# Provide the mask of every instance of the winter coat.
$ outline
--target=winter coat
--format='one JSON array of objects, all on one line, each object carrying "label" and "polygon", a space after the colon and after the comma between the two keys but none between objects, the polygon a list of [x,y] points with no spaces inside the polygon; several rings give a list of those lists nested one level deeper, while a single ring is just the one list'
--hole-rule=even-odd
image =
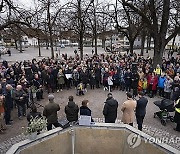
[{"label": "winter coat", "polygon": [[11,93],[11,90],[7,90],[5,96],[5,101],[4,106],[5,110],[11,110],[13,107],[13,101]]},{"label": "winter coat", "polygon": [[95,85],[96,83],[96,81],[95,74],[91,74],[90,77],[90,85]]},{"label": "winter coat", "polygon": [[91,110],[86,106],[81,106],[80,109],[80,115],[92,116],[91,115]]},{"label": "winter coat", "polygon": [[[148,77],[148,87],[151,83],[152,87],[152,90],[156,90],[157,88],[158,80],[157,76],[154,76],[154,80],[151,75]],[[151,82],[152,81],[154,82]]]},{"label": "winter coat", "polygon": [[141,97],[138,101],[137,99],[136,113],[136,115],[141,116],[145,116],[146,112],[146,108],[148,101],[145,97]]},{"label": "winter coat", "polygon": [[76,121],[78,120],[78,115],[79,109],[78,105],[75,104],[75,102],[71,101],[67,103],[69,104],[65,106],[65,109],[66,117],[69,122]]},{"label": "winter coat", "polygon": [[[27,103],[26,101],[27,101],[26,97],[27,99],[27,94],[22,90],[18,91],[16,90],[14,93],[14,97],[13,95],[14,99],[18,105],[23,105]],[[20,99],[20,97],[23,97],[23,99]]]},{"label": "winter coat", "polygon": [[130,72],[126,72],[124,76],[126,86],[127,85],[131,85],[132,81],[131,78],[132,80],[132,73]]},{"label": "winter coat", "polygon": [[132,88],[137,88],[138,86],[139,76],[136,72],[135,74],[132,74],[132,85],[131,83]]},{"label": "winter coat", "polygon": [[113,76],[113,83],[117,85],[119,84],[119,78],[120,80],[119,75],[118,72],[117,74],[116,72]]},{"label": "winter coat", "polygon": [[59,104],[57,104],[54,102],[50,102],[44,107],[43,116],[45,116],[47,119],[48,124],[55,123],[58,121],[57,111],[61,110],[60,109],[60,108]]},{"label": "winter coat", "polygon": [[158,87],[160,88],[164,88],[164,83],[166,79],[165,77],[161,77],[160,75],[158,82]]},{"label": "winter coat", "polygon": [[96,68],[95,71],[95,77],[97,81],[100,81],[101,79],[101,69],[100,68]]},{"label": "winter coat", "polygon": [[83,83],[83,84],[87,84],[89,81],[89,75],[87,71],[86,72],[82,72],[80,73],[80,77]]},{"label": "winter coat", "polygon": [[58,73],[57,76],[57,81],[59,85],[64,84],[65,84],[64,75],[63,73]]},{"label": "winter coat", "polygon": [[113,81],[112,76],[109,76],[108,79],[108,85],[111,86],[113,85]]},{"label": "winter coat", "polygon": [[108,123],[114,123],[117,117],[117,113],[118,103],[114,98],[109,98],[105,103],[103,111],[103,114],[105,118],[105,122]]},{"label": "winter coat", "polygon": [[136,106],[136,101],[132,100],[128,100],[124,102],[122,106],[121,110],[123,113],[122,118],[122,122],[126,124],[133,123],[135,115],[135,111],[134,113]]},{"label": "winter coat", "polygon": [[171,80],[166,79],[164,83],[164,92],[166,92],[170,93],[172,90],[172,82],[174,82],[170,79]]}]

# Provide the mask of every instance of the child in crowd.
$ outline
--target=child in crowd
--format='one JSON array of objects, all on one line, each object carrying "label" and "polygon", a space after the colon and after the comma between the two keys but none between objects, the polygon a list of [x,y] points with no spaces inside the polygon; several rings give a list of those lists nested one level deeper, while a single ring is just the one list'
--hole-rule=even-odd
[{"label": "child in crowd", "polygon": [[146,94],[147,92],[147,87],[148,83],[147,82],[147,78],[144,78],[143,81],[142,85],[143,93]]},{"label": "child in crowd", "polygon": [[84,95],[84,90],[85,92],[84,85],[82,82],[82,81],[78,84],[77,89],[77,95],[76,93],[77,96]]}]

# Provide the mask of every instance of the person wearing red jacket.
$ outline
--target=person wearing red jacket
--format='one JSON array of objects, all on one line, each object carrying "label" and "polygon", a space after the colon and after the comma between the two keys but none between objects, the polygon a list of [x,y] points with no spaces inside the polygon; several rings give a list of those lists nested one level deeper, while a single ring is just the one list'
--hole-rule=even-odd
[{"label": "person wearing red jacket", "polygon": [[154,97],[155,93],[156,93],[158,81],[158,77],[156,76],[154,72],[150,75],[149,73],[148,78],[148,85],[149,95],[151,98]]}]

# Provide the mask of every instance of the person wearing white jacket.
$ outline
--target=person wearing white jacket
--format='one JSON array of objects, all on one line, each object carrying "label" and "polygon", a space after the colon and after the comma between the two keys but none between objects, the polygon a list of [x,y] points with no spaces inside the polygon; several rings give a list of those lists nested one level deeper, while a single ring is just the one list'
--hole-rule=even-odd
[{"label": "person wearing white jacket", "polygon": [[113,83],[113,79],[112,76],[109,76],[108,78],[108,82],[109,92],[113,91],[112,90]]}]

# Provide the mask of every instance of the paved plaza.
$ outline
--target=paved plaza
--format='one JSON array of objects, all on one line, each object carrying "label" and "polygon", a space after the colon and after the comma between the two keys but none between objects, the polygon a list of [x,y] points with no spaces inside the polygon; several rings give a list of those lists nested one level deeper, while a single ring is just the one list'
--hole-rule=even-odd
[{"label": "paved plaza", "polygon": [[[30,48],[25,48],[25,49],[22,54],[17,50],[13,48],[10,48],[12,54],[10,56],[6,54],[1,56],[0,62],[3,62],[1,61],[6,60],[12,62],[26,60],[32,60],[33,58],[40,59],[44,58],[45,57],[51,57],[51,52],[50,48],[48,49],[47,49],[44,47],[41,48],[41,57],[38,57],[38,48],[36,47],[28,47]],[[77,50],[78,52],[78,54],[80,54],[78,48],[79,47],[67,47],[65,48],[57,48],[57,52],[55,47],[54,49],[54,53],[57,53],[61,55],[67,53],[68,56],[74,56],[74,50]],[[91,56],[92,54],[92,48],[94,51],[94,48],[88,47],[84,47],[84,55],[87,54]],[[149,55],[151,57],[153,57],[153,50],[150,50],[148,53],[144,52],[144,57],[147,57]],[[101,53],[107,54],[102,47],[98,47],[98,54],[103,54]],[[140,50],[133,50],[138,54],[140,54]],[[174,53],[173,56],[176,57],[177,53]],[[165,52],[165,56],[167,57],[167,52]],[[126,52],[122,52],[123,55]]]},{"label": "paved plaza", "polygon": [[[65,117],[64,108],[68,101],[68,97],[69,95],[73,95],[75,99],[74,99],[76,103],[80,106],[83,99],[88,99],[89,101],[89,106],[92,111],[92,116],[95,120],[100,122],[103,121],[103,116],[102,112],[104,104],[106,98],[108,93],[107,91],[103,91],[103,88],[99,89],[92,90],[88,88],[88,92],[83,96],[76,96],[76,91],[75,89],[67,90],[62,90],[64,91],[58,93],[54,93],[55,97],[55,101],[59,104],[60,104],[61,109],[59,113],[58,112],[59,119],[63,119]],[[147,133],[152,136],[164,137],[173,138],[180,137],[179,133],[173,130],[175,126],[175,124],[170,121],[168,121],[166,126],[162,126],[159,119],[153,117],[154,112],[159,111],[159,108],[153,104],[153,102],[160,99],[161,98],[150,98],[148,97],[147,113],[144,122],[144,127],[143,131]],[[6,150],[11,147],[11,145],[15,143],[25,139],[26,137],[22,134],[24,130],[23,128],[27,126],[27,121],[25,116],[23,120],[19,120],[17,117],[17,109],[14,109],[13,114],[13,119],[14,121],[12,126],[8,126],[8,128],[6,132],[6,134],[0,135],[0,151]],[[120,111],[122,104],[126,99],[126,97],[125,92],[115,90],[111,93],[113,93],[115,99],[119,102],[117,123],[119,123],[121,119],[122,115],[121,110]],[[39,102],[42,106],[48,103],[47,96],[47,92],[45,92],[44,95],[45,99]],[[180,148],[180,142],[179,144],[175,144],[171,143],[173,147],[178,148]],[[44,108],[40,107],[37,109],[42,112]],[[137,127],[136,122],[137,121],[134,121],[135,127]]]},{"label": "paved plaza", "polygon": [[[69,90],[64,90],[58,93],[54,93],[56,103],[60,104],[61,109],[59,113],[58,112],[59,119],[63,119],[65,117],[64,108],[68,101],[68,96],[73,95],[74,97],[74,101],[80,106],[83,99],[89,99],[89,107],[92,111],[92,116],[95,120],[100,122],[103,121],[103,116],[102,112],[105,100],[106,100],[108,92],[103,90],[103,86],[99,89],[92,90],[88,86],[88,92],[83,96],[76,96],[76,91],[73,86],[73,88]],[[166,126],[162,126],[159,119],[153,117],[155,111],[159,111],[159,108],[153,104],[153,102],[160,99],[159,97],[151,98],[147,97],[149,101],[147,107],[147,113],[145,118],[144,123],[143,131],[147,133],[152,136],[162,137],[166,136],[170,138],[180,137],[179,133],[173,130],[175,123],[168,121]],[[17,116],[17,109],[14,109],[12,114],[13,124],[12,126],[8,126],[5,134],[0,135],[0,153],[4,153],[14,144],[27,138],[23,135],[24,129],[28,124],[25,116],[23,120],[19,120]],[[5,59],[12,62],[17,61],[31,59],[35,57],[38,58],[38,48],[29,48],[23,53],[18,53],[18,51],[12,49],[12,56],[4,55],[2,56],[1,60]],[[113,93],[115,99],[119,102],[117,123],[119,123],[121,119],[122,115],[121,109],[122,103],[127,99],[124,91],[115,90],[111,93]],[[67,52],[68,55],[73,55],[76,48],[66,48],[61,50],[61,54]],[[44,93],[44,99],[37,103],[44,105],[48,103],[47,94],[46,90]],[[42,53],[43,57],[50,57],[50,51],[43,48]],[[85,48],[85,54],[91,54],[92,48]],[[179,143],[171,143],[172,146],[180,149],[180,140]],[[102,48],[98,48],[99,54],[104,52]],[[43,108],[38,105],[38,111],[42,112]],[[134,120],[135,127],[137,127],[136,122]]]}]

